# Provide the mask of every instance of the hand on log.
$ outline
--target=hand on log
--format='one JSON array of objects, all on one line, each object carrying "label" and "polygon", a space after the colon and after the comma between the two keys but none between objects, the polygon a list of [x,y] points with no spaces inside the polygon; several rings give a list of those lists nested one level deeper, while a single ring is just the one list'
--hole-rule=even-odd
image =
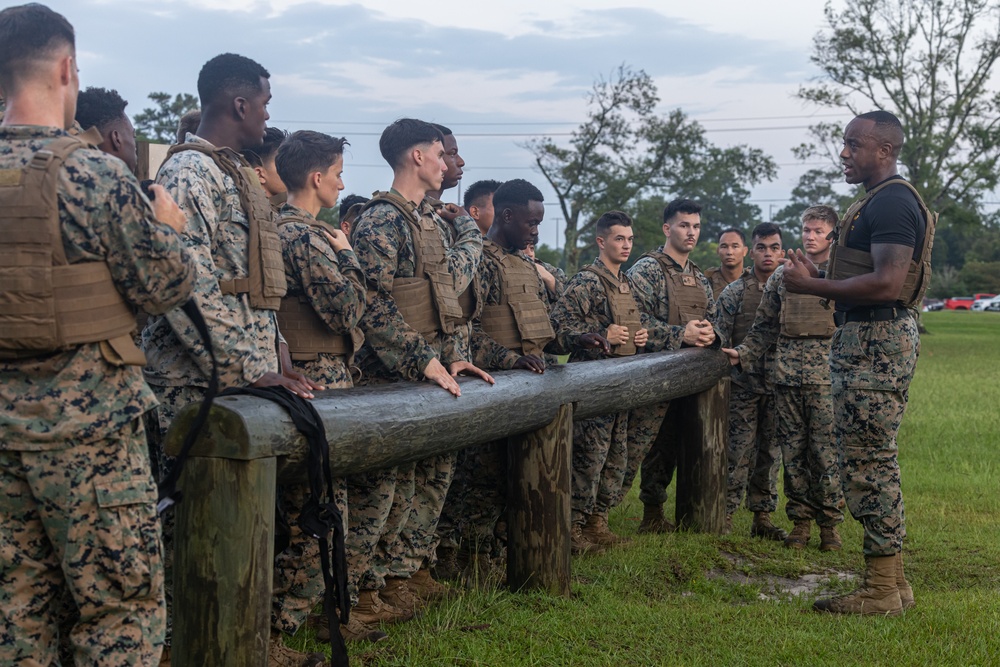
[{"label": "hand on log", "polygon": [[449,372],[441,363],[437,358],[433,358],[428,364],[424,370],[424,375],[428,380],[437,384],[456,397],[461,396],[461,391],[458,384]]},{"label": "hand on log", "polygon": [[731,365],[734,366],[739,366],[741,362],[739,353],[737,350],[729,348],[722,348],[722,350],[727,356]]},{"label": "hand on log", "polygon": [[257,387],[282,386],[293,393],[302,397],[310,399],[314,398],[311,386],[299,380],[290,378],[273,372],[268,372],[249,386]]},{"label": "hand on log", "polygon": [[515,369],[519,369],[528,370],[540,374],[544,373],[546,365],[543,359],[535,355],[526,355],[519,357],[512,368]]},{"label": "hand on log", "polygon": [[605,354],[610,354],[611,346],[607,339],[599,334],[595,333],[588,333],[580,336],[577,342],[578,347],[585,349],[599,349]]},{"label": "hand on log", "polygon": [[490,384],[495,384],[494,378],[486,372],[467,361],[458,361],[450,364],[449,369],[452,377],[456,377],[460,374],[471,376],[478,377]]}]

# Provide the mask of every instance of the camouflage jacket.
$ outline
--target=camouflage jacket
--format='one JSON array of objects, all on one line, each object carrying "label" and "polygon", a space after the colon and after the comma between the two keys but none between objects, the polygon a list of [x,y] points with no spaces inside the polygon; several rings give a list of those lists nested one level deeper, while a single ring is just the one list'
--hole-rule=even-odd
[{"label": "camouflage jacket", "polygon": [[[414,276],[414,251],[412,234],[408,223],[394,206],[385,202],[379,202],[362,212],[356,221],[353,233],[354,246],[368,289],[368,305],[360,324],[367,340],[358,361],[367,371],[382,377],[419,380],[431,359],[437,358],[446,366],[452,362],[469,360],[469,326],[458,327],[454,335],[437,335],[435,340],[427,340],[403,321],[391,294],[393,279]],[[437,224],[447,251],[449,269],[457,293],[464,291],[473,280],[482,252],[482,235],[470,216],[460,216],[450,225],[422,203],[425,215],[431,215]]]},{"label": "camouflage jacket", "polygon": [[[717,315],[713,323],[723,347],[732,347],[732,337],[736,316],[742,313],[744,293],[749,280],[756,280],[752,266],[746,268],[740,278],[727,286],[721,293],[717,303]],[[734,366],[731,371],[733,382],[756,393],[766,393],[771,390],[767,385],[766,370],[767,364],[772,360],[773,344],[753,365],[739,368]]]},{"label": "camouflage jacket", "polygon": [[[161,166],[157,178],[189,218],[183,237],[198,266],[195,297],[208,325],[219,366],[221,387],[250,385],[268,372],[278,372],[276,317],[274,311],[252,308],[247,294],[222,294],[218,281],[248,277],[249,222],[241,205],[236,184],[207,155],[191,150],[174,154]],[[151,317],[143,333],[142,344],[147,357],[146,378],[151,384],[163,386],[206,386],[211,373],[211,361],[198,334],[182,310],[172,310],[162,317]],[[189,134],[186,142],[208,143],[196,136]]]},{"label": "camouflage jacket", "polygon": [[786,297],[786,291],[783,279],[783,266],[779,266],[768,280],[753,325],[743,342],[735,349],[740,353],[741,365],[751,367],[773,347],[773,353],[767,365],[767,378],[769,382],[785,386],[798,387],[806,385],[831,385],[829,359],[830,339],[812,338],[806,339],[781,336],[780,314]]},{"label": "camouflage jacket", "polygon": [[[563,292],[551,313],[551,320],[556,336],[556,345],[563,350],[571,350],[570,362],[605,358],[603,352],[592,349],[578,349],[578,341],[581,336],[588,333],[597,333],[603,336],[614,322],[610,305],[605,288],[599,277],[590,271],[580,271],[569,279]],[[648,329],[650,319],[640,307],[640,317],[643,327]],[[637,296],[632,282],[624,272],[619,271],[619,280],[628,280],[632,288],[632,295]],[[593,265],[603,266],[597,257]]]},{"label": "camouflage jacket", "polygon": [[721,266],[717,267],[713,267],[705,270],[704,274],[709,281],[713,294],[713,299],[717,301],[721,293],[729,283],[726,280],[724,275],[723,275]]},{"label": "camouflage jacket", "polygon": [[[195,280],[195,266],[180,237],[168,227],[156,222],[151,206],[124,163],[97,150],[84,148],[74,151],[65,162],[58,186],[60,223],[67,262],[107,261],[115,285],[128,302],[149,312],[161,313],[188,300]],[[93,343],[34,359],[0,362],[0,450],[47,450],[99,439],[119,431],[157,403],[137,366],[113,366],[101,355],[100,344]],[[21,168],[50,141],[67,133],[59,129],[33,126],[0,127],[0,168]]]},{"label": "camouflage jacket", "polygon": [[[685,327],[668,324],[669,320],[669,300],[666,275],[657,260],[651,257],[642,257],[628,270],[628,275],[634,287],[634,294],[642,312],[649,317],[649,340],[644,351],[649,352],[680,349],[682,347]],[[716,306],[710,283],[697,266],[689,261],[682,271],[694,274],[703,285],[708,303],[704,319],[714,323],[716,316]],[[658,250],[663,251],[662,245]],[[676,267],[681,267],[675,262]]]}]

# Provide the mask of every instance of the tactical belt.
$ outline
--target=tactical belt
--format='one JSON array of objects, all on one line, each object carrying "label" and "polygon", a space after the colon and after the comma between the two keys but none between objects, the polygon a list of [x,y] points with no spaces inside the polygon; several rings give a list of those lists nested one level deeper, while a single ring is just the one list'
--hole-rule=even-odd
[{"label": "tactical belt", "polygon": [[837,311],[834,315],[835,322],[838,327],[850,322],[881,322],[894,320],[910,313],[907,309],[901,306],[881,306],[877,307],[868,307],[854,308],[848,311]]}]

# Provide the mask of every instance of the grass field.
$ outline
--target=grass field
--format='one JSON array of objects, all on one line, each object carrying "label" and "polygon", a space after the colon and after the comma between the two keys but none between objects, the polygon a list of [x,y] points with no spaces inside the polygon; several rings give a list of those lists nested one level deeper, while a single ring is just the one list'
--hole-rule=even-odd
[{"label": "grass field", "polygon": [[[836,573],[858,573],[862,566],[860,526],[848,516],[842,527],[843,553],[819,553],[816,532],[808,549],[799,553],[749,537],[750,513],[738,512],[731,537],[694,534],[636,537],[633,544],[598,557],[574,559],[572,600],[502,591],[465,592],[455,600],[431,607],[419,620],[386,629],[391,638],[378,644],[352,646],[352,662],[367,665],[571,665],[576,666],[643,665],[892,665],[1000,665],[1000,382],[1000,313],[943,312],[926,314],[920,359],[899,441],[908,533],[905,549],[907,573],[915,591],[917,607],[898,618],[838,617],[809,612],[815,593],[798,596],[787,591],[805,575],[819,575],[820,589],[840,591],[854,587]],[[633,536],[642,510],[634,490],[625,503],[611,514],[612,528]],[[318,648],[304,632],[294,643]],[[780,509],[776,519],[787,528],[791,526]]]}]

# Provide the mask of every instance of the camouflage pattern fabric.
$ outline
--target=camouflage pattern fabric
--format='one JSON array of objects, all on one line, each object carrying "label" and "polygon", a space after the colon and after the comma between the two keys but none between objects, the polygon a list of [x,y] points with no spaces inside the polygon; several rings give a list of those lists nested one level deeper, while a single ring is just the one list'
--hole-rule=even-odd
[{"label": "camouflage pattern fabric", "polygon": [[676,467],[676,453],[667,441],[654,447],[671,403],[665,402],[629,411],[627,431],[627,463],[621,490],[614,504],[620,504],[631,488],[637,475],[642,466],[642,476],[640,482],[640,502],[652,505],[662,505],[666,500],[666,490],[673,477]]},{"label": "camouflage pattern fabric", "polygon": [[704,273],[708,279],[713,293],[713,299],[717,301],[721,293],[729,284],[726,279],[722,271],[722,266],[707,269]]},{"label": "camouflage pattern fabric", "polygon": [[905,514],[901,490],[896,436],[904,413],[919,351],[919,339],[916,322],[910,313],[886,322],[851,322],[837,329],[832,340],[830,361],[834,408],[834,433],[840,455],[842,482],[845,500],[852,516],[864,525],[864,555],[869,556],[888,556],[901,551],[905,533]]},{"label": "camouflage pattern fabric", "polygon": [[[58,621],[73,618],[68,642],[79,664],[154,665],[162,651],[164,618],[162,549],[155,509],[156,495],[141,418],[156,402],[138,367],[108,363],[96,342],[36,358],[0,362],[0,482],[4,490],[0,505],[0,580],[0,664],[58,664]],[[128,302],[151,312],[162,312],[186,301],[194,285],[194,266],[177,233],[156,222],[149,202],[124,164],[95,149],[74,150],[65,163],[57,185],[61,237],[68,262],[105,261],[118,290]],[[7,126],[0,129],[0,169],[21,168],[50,141],[67,134],[56,128]]]},{"label": "camouflage pattern fabric", "polygon": [[540,265],[551,273],[555,279],[555,288],[550,290],[548,287],[543,285],[545,289],[545,300],[550,308],[555,305],[565,288],[567,277],[564,270],[549,263],[543,261],[536,258],[533,260],[535,264]]}]

